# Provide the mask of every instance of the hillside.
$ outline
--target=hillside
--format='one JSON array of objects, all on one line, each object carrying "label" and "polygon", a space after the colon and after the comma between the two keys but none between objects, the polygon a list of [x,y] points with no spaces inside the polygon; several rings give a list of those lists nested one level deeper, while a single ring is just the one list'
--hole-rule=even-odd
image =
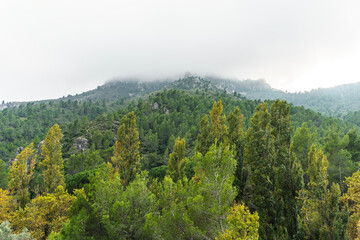
[{"label": "hillside", "polygon": [[[142,81],[138,79],[127,79],[110,81],[90,91],[57,99],[50,101],[65,101],[69,100],[88,101],[88,100],[95,101],[103,100],[110,101],[121,99],[130,99],[134,97],[140,97],[160,90],[164,88],[169,89],[218,91],[222,92],[225,91],[232,94],[236,93],[249,99],[272,100],[280,99],[285,100],[297,106],[303,106],[326,115],[334,117],[342,118],[351,111],[360,111],[360,83],[347,84],[330,88],[324,88],[313,90],[307,92],[293,93],[286,92],[274,89],[264,80],[245,80],[241,81],[211,76],[200,77],[195,75],[186,74],[184,77],[177,80]],[[1,103],[0,110],[10,107],[16,107],[24,103]],[[39,101],[35,103],[49,102],[47,101]]]},{"label": "hillside", "polygon": [[[292,231],[291,235],[306,236],[305,230],[292,227],[307,220],[305,210],[293,208],[294,212],[288,212],[288,205],[302,205],[298,191],[307,191],[310,201],[312,194],[309,182],[308,170],[320,162],[322,174],[326,175],[325,183],[333,184],[331,197],[336,198],[328,208],[336,213],[331,223],[343,237],[348,214],[338,203],[338,198],[347,191],[342,181],[357,170],[360,159],[360,137],[355,124],[341,119],[328,117],[301,106],[288,105],[283,101],[265,101],[248,99],[237,93],[230,94],[224,90],[232,85],[189,76],[167,84],[164,88],[147,94],[140,83],[132,84],[120,95],[116,95],[122,83],[113,83],[112,87],[98,88],[84,98],[74,99],[68,98],[38,103],[29,103],[0,111],[0,200],[5,203],[0,205],[0,221],[8,218],[14,231],[19,232],[26,227],[34,239],[95,239],[117,239],[118,229],[127,234],[123,239],[177,239],[179,232],[188,239],[196,233],[195,239],[213,239],[223,231],[209,219],[225,220],[235,202],[246,203],[248,213],[260,215],[253,221],[259,221],[259,234],[265,236],[279,233],[279,228],[267,228],[268,218],[274,217],[267,209],[276,209],[289,223],[278,221],[277,226],[284,226]],[[248,91],[259,91],[267,84],[260,82],[243,82]],[[315,195],[322,210],[328,195]],[[112,97],[104,99],[100,96],[112,93]],[[180,229],[171,227],[176,225],[187,226]],[[32,220],[33,213],[37,215],[36,221]],[[126,233],[131,227],[136,232]],[[7,207],[16,203],[17,208]]]}]

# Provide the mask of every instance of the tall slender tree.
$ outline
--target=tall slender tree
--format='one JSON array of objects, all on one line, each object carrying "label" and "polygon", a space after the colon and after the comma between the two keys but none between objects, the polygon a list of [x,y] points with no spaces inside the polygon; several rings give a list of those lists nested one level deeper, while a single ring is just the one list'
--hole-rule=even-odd
[{"label": "tall slender tree", "polygon": [[259,235],[265,239],[276,239],[276,224],[275,220],[276,212],[276,200],[274,194],[275,190],[274,185],[274,181],[275,175],[273,166],[275,159],[274,136],[272,135],[270,123],[270,115],[267,103],[264,103],[257,106],[254,114],[251,120],[251,125],[247,132],[247,142],[244,159],[249,169],[249,186],[247,186],[248,192],[247,194],[250,198],[248,202],[250,209],[257,211],[259,213],[260,221]]},{"label": "tall slender tree", "polygon": [[64,166],[64,161],[62,157],[61,147],[61,143],[60,141],[63,135],[59,126],[55,123],[48,132],[44,142],[42,146],[42,155],[45,159],[39,164],[42,168],[42,175],[44,184],[44,188],[46,193],[54,193],[55,189],[60,185],[63,186],[65,185],[63,172]]},{"label": "tall slender tree", "polygon": [[32,142],[31,144],[22,151],[16,158],[11,167],[9,175],[9,180],[8,187],[12,195],[14,195],[21,207],[24,208],[26,203],[30,201],[29,192],[29,183],[33,176],[36,162],[36,157],[34,151],[34,146]]},{"label": "tall slender tree", "polygon": [[183,139],[177,138],[175,142],[174,147],[173,153],[171,153],[169,157],[168,168],[168,173],[175,183],[179,180],[182,180],[185,176],[185,167],[187,160],[185,156],[185,139]]},{"label": "tall slender tree", "polygon": [[134,179],[136,175],[140,170],[140,162],[139,143],[140,145],[139,137],[139,133],[137,129],[136,122],[136,117],[133,111],[123,117],[122,124],[118,129],[117,138],[115,145],[114,151],[114,155],[111,159],[112,162],[120,176],[122,183],[126,186]]}]

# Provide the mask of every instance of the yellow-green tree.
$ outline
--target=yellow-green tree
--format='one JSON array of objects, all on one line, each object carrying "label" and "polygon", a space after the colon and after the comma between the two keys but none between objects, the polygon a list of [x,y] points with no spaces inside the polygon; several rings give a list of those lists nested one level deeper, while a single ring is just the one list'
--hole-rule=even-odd
[{"label": "yellow-green tree", "polygon": [[44,184],[45,192],[48,193],[53,193],[58,186],[60,185],[64,186],[64,177],[63,173],[64,165],[64,161],[62,157],[61,146],[60,141],[63,135],[59,126],[55,123],[48,132],[44,142],[42,146],[42,155],[45,159],[39,164],[42,168],[42,175]]},{"label": "yellow-green tree", "polygon": [[259,230],[259,217],[256,211],[253,215],[244,204],[235,204],[232,208],[230,213],[227,218],[229,227],[226,231],[221,233],[217,239],[218,240],[255,240],[259,239],[258,228]]},{"label": "yellow-green tree", "polygon": [[198,144],[195,149],[203,155],[205,155],[209,149],[211,145],[215,143],[215,139],[217,145],[228,142],[228,129],[226,125],[226,116],[222,114],[223,110],[223,106],[221,100],[217,101],[219,102],[214,101],[213,107],[210,113],[210,124],[208,115],[205,115],[202,119],[200,123],[200,129],[199,133],[197,137],[198,141]]},{"label": "yellow-green tree", "polygon": [[21,207],[25,207],[26,203],[30,201],[29,194],[29,183],[33,176],[36,162],[36,156],[35,156],[33,143],[32,143],[27,147],[16,157],[17,159],[13,163],[10,170],[9,177],[10,181],[8,183],[8,188],[11,192],[12,195],[14,195]]},{"label": "yellow-green tree", "polygon": [[126,186],[134,179],[136,175],[140,170],[140,162],[139,143],[140,145],[139,137],[139,133],[136,126],[136,118],[135,113],[131,112],[124,116],[122,125],[118,128],[117,139],[115,145],[114,151],[114,155],[111,159],[112,162],[120,176],[122,183]]},{"label": "yellow-green tree", "polygon": [[347,236],[351,239],[356,239],[356,240],[360,239],[360,171],[358,170],[350,177],[346,178],[345,182],[348,188],[347,193],[341,198],[343,202],[345,202],[349,207],[349,211],[350,211],[352,215],[350,216],[349,221],[347,225]]},{"label": "yellow-green tree", "polygon": [[308,156],[308,170],[309,180],[308,189],[302,190],[300,193],[300,200],[302,200],[302,207],[300,213],[300,228],[305,234],[307,239],[343,239],[341,228],[339,206],[338,204],[340,199],[340,189],[338,184],[332,184],[331,188],[329,185],[327,173],[328,162],[326,157],[321,149],[316,149],[315,145],[312,145]]},{"label": "yellow-green tree", "polygon": [[55,190],[54,193],[49,193],[43,196],[40,196],[33,199],[27,205],[25,208],[21,208],[14,212],[9,215],[9,221],[11,222],[13,229],[17,232],[21,232],[22,229],[26,228],[30,230],[31,236],[35,239],[45,239],[52,232],[58,232],[61,228],[68,218],[68,213],[71,206],[75,199],[75,197],[70,195],[65,191],[63,186],[59,185]]},{"label": "yellow-green tree", "polygon": [[9,213],[13,208],[14,204],[14,200],[13,196],[11,196],[8,190],[3,190],[1,187],[0,190],[0,222],[1,222],[7,219]]},{"label": "yellow-green tree", "polygon": [[228,132],[227,128],[225,124],[226,120],[226,116],[225,115],[221,115],[223,111],[223,106],[221,100],[217,102],[215,101],[212,109],[210,113],[211,119],[211,130],[213,135],[218,141],[218,143],[221,143],[225,141],[227,137]]},{"label": "yellow-green tree", "polygon": [[177,138],[175,142],[174,147],[173,153],[170,154],[168,164],[168,173],[175,183],[176,182],[183,179],[185,175],[185,167],[187,160],[185,156],[185,139],[183,139]]}]

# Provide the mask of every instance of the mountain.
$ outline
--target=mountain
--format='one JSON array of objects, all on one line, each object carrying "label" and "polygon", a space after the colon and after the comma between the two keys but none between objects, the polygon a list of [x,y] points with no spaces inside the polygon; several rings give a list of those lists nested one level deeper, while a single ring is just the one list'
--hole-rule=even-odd
[{"label": "mountain", "polygon": [[[297,106],[302,106],[324,114],[328,116],[342,118],[351,111],[360,111],[360,83],[347,84],[330,88],[322,88],[306,92],[292,93],[286,92],[272,88],[265,80],[245,80],[241,81],[237,80],[211,76],[200,77],[195,75],[187,74],[184,77],[177,80],[142,81],[137,79],[114,80],[97,87],[96,89],[79,94],[73,95],[50,101],[59,101],[76,100],[81,101],[90,100],[95,101],[102,100],[111,101],[121,99],[129,99],[146,95],[160,90],[164,88],[168,89],[217,91],[240,95],[249,99],[271,100],[280,99],[285,100]],[[1,103],[0,110],[10,107],[16,107],[23,103]],[[37,103],[45,102],[49,101],[38,101]]]}]

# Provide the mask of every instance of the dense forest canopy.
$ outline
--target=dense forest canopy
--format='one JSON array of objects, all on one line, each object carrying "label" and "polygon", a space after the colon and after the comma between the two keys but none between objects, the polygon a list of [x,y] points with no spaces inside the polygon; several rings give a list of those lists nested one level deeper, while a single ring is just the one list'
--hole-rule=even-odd
[{"label": "dense forest canopy", "polygon": [[[343,119],[328,117],[301,106],[295,106],[282,100],[249,100],[242,93],[225,91],[211,79],[206,80],[197,77],[189,76],[174,82],[160,82],[156,85],[128,83],[132,96],[124,89],[120,96],[110,92],[117,88],[114,82],[111,88],[103,87],[83,95],[49,102],[29,103],[0,111],[0,207],[0,239],[264,239],[355,239],[360,237],[358,227],[360,217],[358,196],[360,152],[360,138],[358,130],[357,112],[350,113]],[[110,97],[102,99],[102,93]],[[258,91],[257,86],[248,88]],[[140,89],[138,95],[133,89]]]}]

